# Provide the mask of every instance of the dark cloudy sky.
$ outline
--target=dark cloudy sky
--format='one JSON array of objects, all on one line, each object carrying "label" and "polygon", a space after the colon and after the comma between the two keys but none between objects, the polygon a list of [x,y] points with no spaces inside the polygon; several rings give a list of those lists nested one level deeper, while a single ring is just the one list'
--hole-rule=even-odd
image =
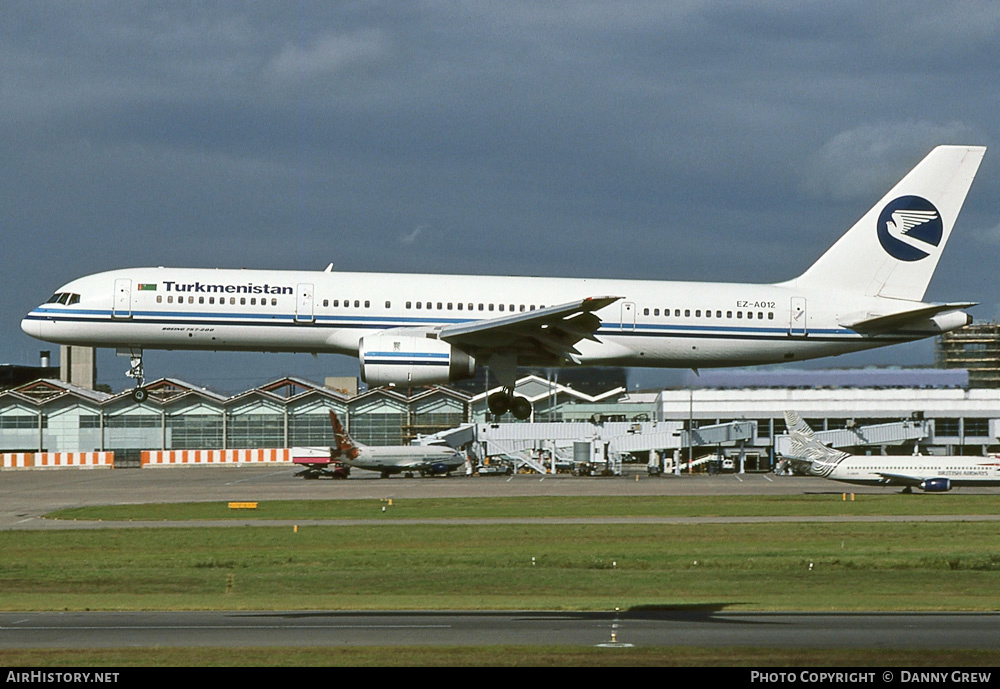
[{"label": "dark cloudy sky", "polygon": [[[1000,4],[986,0],[949,2],[579,2],[18,2],[0,1],[0,200],[4,258],[0,361],[33,364],[44,345],[19,332],[20,317],[68,280],[87,273],[137,265],[321,269],[330,261],[343,270],[539,274],[765,282],[793,277],[806,267],[934,145],[945,143],[994,145],[1000,104]],[[927,298],[983,302],[973,312],[980,321],[1000,318],[996,269],[1000,252],[1000,147],[988,152]],[[311,378],[357,373],[357,364],[344,357],[152,352],[145,357],[148,377],[175,376],[228,392],[293,373]],[[929,344],[826,360],[822,365],[929,364]],[[99,380],[122,390],[127,362],[102,353]]]}]

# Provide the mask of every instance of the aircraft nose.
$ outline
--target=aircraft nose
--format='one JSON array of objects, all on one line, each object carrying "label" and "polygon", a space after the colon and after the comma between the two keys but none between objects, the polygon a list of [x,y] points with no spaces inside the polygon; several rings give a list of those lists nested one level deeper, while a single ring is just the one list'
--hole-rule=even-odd
[{"label": "aircraft nose", "polygon": [[21,328],[23,332],[37,339],[41,339],[40,330],[41,332],[41,326],[40,322],[26,317],[21,322]]}]

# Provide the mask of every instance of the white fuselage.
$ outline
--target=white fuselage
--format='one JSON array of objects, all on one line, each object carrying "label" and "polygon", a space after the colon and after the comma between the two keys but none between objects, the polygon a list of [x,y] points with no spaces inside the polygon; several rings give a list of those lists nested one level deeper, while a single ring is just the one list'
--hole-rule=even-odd
[{"label": "white fuselage", "polygon": [[874,455],[870,456],[851,456],[841,461],[826,475],[821,468],[817,473],[838,481],[863,485],[905,485],[912,482],[902,478],[922,480],[947,479],[953,486],[1000,486],[1000,458],[992,456],[980,457],[948,456],[893,456]]},{"label": "white fuselage", "polygon": [[452,448],[441,446],[426,446],[413,445],[409,446],[358,446],[358,456],[352,460],[348,455],[339,459],[345,466],[384,473],[396,473],[426,470],[436,464],[446,465],[450,470],[465,464],[465,458]]},{"label": "white fuselage", "polygon": [[923,338],[968,322],[942,323],[931,321],[902,330],[865,334],[837,324],[848,314],[904,312],[918,302],[842,293],[833,289],[815,290],[796,289],[794,281],[781,284],[705,283],[599,279],[167,268],[118,269],[84,277],[60,287],[55,299],[32,310],[22,322],[22,330],[36,338],[55,343],[96,347],[330,353],[357,355],[359,340],[365,335],[396,328],[427,328],[502,317],[591,296],[617,295],[618,301],[595,312],[602,322],[594,341],[581,340],[579,363],[645,367],[714,367],[786,362],[838,354]]}]

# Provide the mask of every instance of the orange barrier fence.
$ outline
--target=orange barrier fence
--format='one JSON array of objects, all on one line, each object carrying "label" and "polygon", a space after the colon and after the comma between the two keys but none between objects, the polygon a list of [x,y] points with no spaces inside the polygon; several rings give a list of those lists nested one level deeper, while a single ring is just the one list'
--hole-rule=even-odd
[{"label": "orange barrier fence", "polygon": [[141,465],[144,467],[208,465],[223,465],[281,463],[290,463],[290,449],[253,449],[145,451],[141,452]]},{"label": "orange barrier fence", "polygon": [[0,453],[0,466],[4,469],[61,468],[113,468],[114,462],[114,452],[44,452],[42,453]]}]

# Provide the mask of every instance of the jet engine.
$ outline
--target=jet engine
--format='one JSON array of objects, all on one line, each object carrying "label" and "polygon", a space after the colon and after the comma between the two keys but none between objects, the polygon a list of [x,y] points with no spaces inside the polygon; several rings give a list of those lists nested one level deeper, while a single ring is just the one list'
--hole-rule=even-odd
[{"label": "jet engine", "polygon": [[926,492],[946,492],[951,490],[951,483],[949,478],[933,478],[924,480],[919,487]]},{"label": "jet engine", "polygon": [[423,475],[428,475],[435,476],[448,474],[451,470],[451,468],[447,463],[441,462],[435,462],[422,472]]},{"label": "jet engine", "polygon": [[359,355],[362,381],[374,386],[393,384],[400,385],[423,385],[447,383],[472,378],[475,373],[475,358],[443,341],[418,335],[398,335],[381,333],[363,337],[359,344]]}]

